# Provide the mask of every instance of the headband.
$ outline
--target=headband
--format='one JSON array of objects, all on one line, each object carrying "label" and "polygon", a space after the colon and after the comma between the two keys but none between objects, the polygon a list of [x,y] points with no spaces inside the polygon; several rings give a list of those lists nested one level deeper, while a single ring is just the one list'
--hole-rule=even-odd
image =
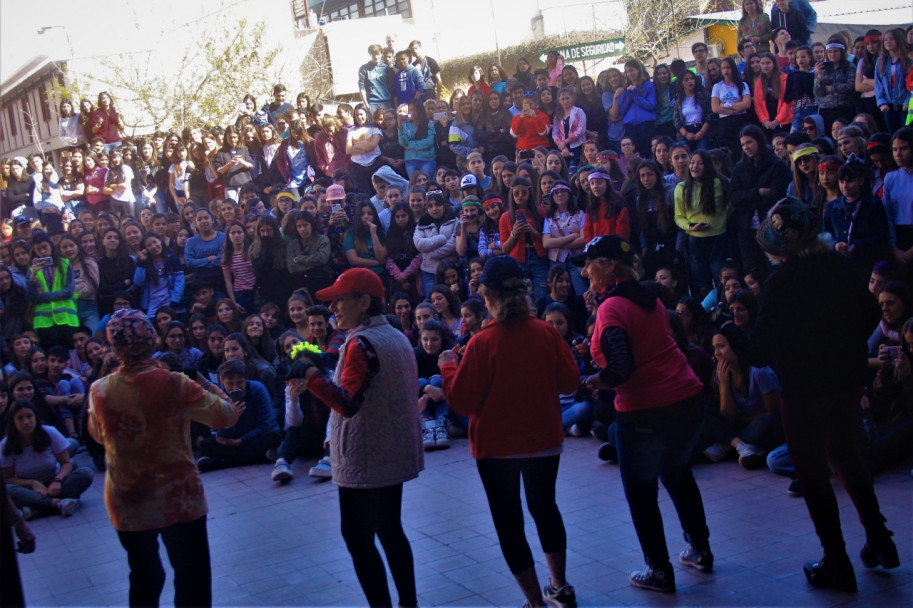
[{"label": "headband", "polygon": [[871,42],[881,42],[883,38],[881,34],[872,34],[874,35],[866,36],[864,38],[864,42],[867,44]]},{"label": "headband", "polygon": [[501,198],[494,197],[485,200],[482,204],[485,208],[496,204],[503,206],[503,202]]},{"label": "headband", "polygon": [[818,167],[818,171],[838,170],[841,166],[840,164],[834,163],[822,162],[824,163],[819,163]]},{"label": "headband", "polygon": [[814,146],[800,149],[794,151],[792,158],[794,162],[800,158],[816,154],[818,151]]},{"label": "headband", "polygon": [[888,145],[883,142],[872,141],[867,143],[866,148],[869,151],[876,149],[887,149]]},{"label": "headband", "polygon": [[611,159],[616,160],[619,158],[617,153],[613,151],[605,151],[598,153],[597,158],[599,160]]},{"label": "headband", "polygon": [[570,192],[571,191],[570,187],[564,184],[556,184],[550,189],[549,194],[553,194],[556,190],[557,191],[561,190]]},{"label": "headband", "polygon": [[477,207],[481,209],[482,205],[476,197],[468,197],[462,201],[461,205],[461,209],[464,209],[468,207],[473,206]]},{"label": "headband", "polygon": [[826,46],[826,50],[835,49],[839,49],[845,51],[847,47],[843,44],[839,42],[829,42]]},{"label": "headband", "polygon": [[289,192],[281,192],[276,196],[276,200],[282,199],[283,198],[287,198],[294,202],[296,201],[295,196]]}]

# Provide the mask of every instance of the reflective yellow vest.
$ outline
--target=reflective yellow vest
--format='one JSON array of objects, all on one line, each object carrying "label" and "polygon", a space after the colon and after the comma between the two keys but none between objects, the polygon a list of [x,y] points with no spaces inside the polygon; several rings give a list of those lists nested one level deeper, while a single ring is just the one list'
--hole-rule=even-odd
[{"label": "reflective yellow vest", "polygon": [[[79,324],[76,306],[74,298],[70,298],[48,302],[39,303],[35,305],[33,326],[37,329],[47,328],[58,325],[77,327]],[[52,289],[48,288],[44,271],[36,272],[36,279],[40,287],[41,292],[46,293],[53,291],[62,291],[65,287],[66,277],[70,262],[66,259],[61,259],[59,268],[55,268]]]}]

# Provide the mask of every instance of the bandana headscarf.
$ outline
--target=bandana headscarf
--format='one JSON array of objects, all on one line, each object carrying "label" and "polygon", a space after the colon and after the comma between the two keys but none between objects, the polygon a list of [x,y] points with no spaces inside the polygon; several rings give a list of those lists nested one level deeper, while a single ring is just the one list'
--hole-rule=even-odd
[{"label": "bandana headscarf", "polygon": [[134,309],[122,309],[112,315],[106,327],[108,341],[119,355],[123,353],[129,356],[143,353],[155,345],[157,335],[153,326],[144,312]]}]

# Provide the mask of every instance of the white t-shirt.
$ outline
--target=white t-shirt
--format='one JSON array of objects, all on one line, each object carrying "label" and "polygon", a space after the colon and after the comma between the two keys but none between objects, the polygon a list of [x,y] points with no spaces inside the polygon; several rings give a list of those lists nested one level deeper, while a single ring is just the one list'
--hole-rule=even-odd
[{"label": "white t-shirt", "polygon": [[127,186],[122,192],[116,192],[111,195],[111,198],[120,202],[131,203],[135,202],[135,196],[133,192],[132,184],[134,177],[134,173],[132,167],[124,163],[122,166]]},{"label": "white t-shirt", "polygon": [[50,437],[51,441],[50,446],[42,452],[36,452],[32,446],[24,446],[22,454],[3,455],[3,450],[6,446],[7,441],[5,437],[0,444],[0,468],[13,467],[13,475],[20,478],[38,480],[46,484],[56,475],[59,468],[59,464],[56,455],[68,449],[68,442],[58,430],[52,426],[42,425]]},{"label": "white t-shirt", "polygon": [[[714,84],[712,91],[712,98],[717,98],[723,106],[727,103],[733,104],[742,100],[743,97],[750,94],[748,86],[744,81],[742,84],[742,92],[740,95],[737,86],[726,84],[724,80]],[[729,116],[745,114],[747,112],[744,111],[733,114],[728,114],[720,115],[722,119]]]},{"label": "white t-shirt", "polygon": [[703,121],[703,115],[702,108],[696,104],[696,96],[686,97],[682,102],[682,116],[685,124],[688,125],[701,124]]},{"label": "white t-shirt", "polygon": [[[353,144],[366,142],[375,135],[382,137],[382,132],[376,125],[366,125],[361,127],[354,127],[348,130],[347,138],[349,143]],[[371,165],[381,154],[379,146],[376,146],[372,152],[360,154],[355,154],[351,155],[351,160],[356,163],[364,167]]]}]

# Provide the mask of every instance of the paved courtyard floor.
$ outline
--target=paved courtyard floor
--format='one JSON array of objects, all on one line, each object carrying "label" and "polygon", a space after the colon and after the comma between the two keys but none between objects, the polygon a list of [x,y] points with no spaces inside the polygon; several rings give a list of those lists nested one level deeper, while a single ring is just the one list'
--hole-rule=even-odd
[{"label": "paved courtyard floor", "polygon": [[[626,575],[643,564],[616,466],[599,461],[595,455],[598,442],[591,438],[568,438],[558,479],[558,498],[568,532],[568,578],[576,588],[580,606],[656,605],[661,606],[839,606],[852,604],[875,608],[913,605],[913,483],[908,462],[876,477],[876,490],[900,551],[902,566],[892,571],[866,571],[857,557],[865,538],[851,503],[839,483],[835,481],[848,548],[856,571],[860,593],[853,595],[810,589],[802,573],[802,562],[820,557],[820,548],[802,499],[787,495],[788,480],[763,470],[745,472],[734,462],[699,466],[694,470],[704,498],[716,562],[712,575],[676,569],[677,595],[666,595],[632,589]],[[306,476],[312,461],[298,461],[294,481],[279,487],[269,480],[270,464],[209,472],[203,476],[210,507],[209,530],[212,553],[214,605],[221,606],[359,606],[365,603],[340,534],[336,486]],[[455,439],[450,450],[426,454],[426,471],[404,487],[404,523],[414,551],[419,599],[421,606],[521,606],[523,599],[502,558],[481,485],[465,439]],[[55,517],[32,521],[38,548],[35,554],[19,556],[28,606],[126,606],[128,575],[125,555],[106,516],[102,496],[104,477],[98,473],[81,510],[69,519]],[[668,494],[659,490],[670,552],[675,556],[685,545]],[[526,522],[542,582],[547,573],[531,520]],[[173,601],[171,570],[166,566],[168,577],[162,599],[165,606]],[[80,453],[77,463],[91,467],[88,456]]]}]

